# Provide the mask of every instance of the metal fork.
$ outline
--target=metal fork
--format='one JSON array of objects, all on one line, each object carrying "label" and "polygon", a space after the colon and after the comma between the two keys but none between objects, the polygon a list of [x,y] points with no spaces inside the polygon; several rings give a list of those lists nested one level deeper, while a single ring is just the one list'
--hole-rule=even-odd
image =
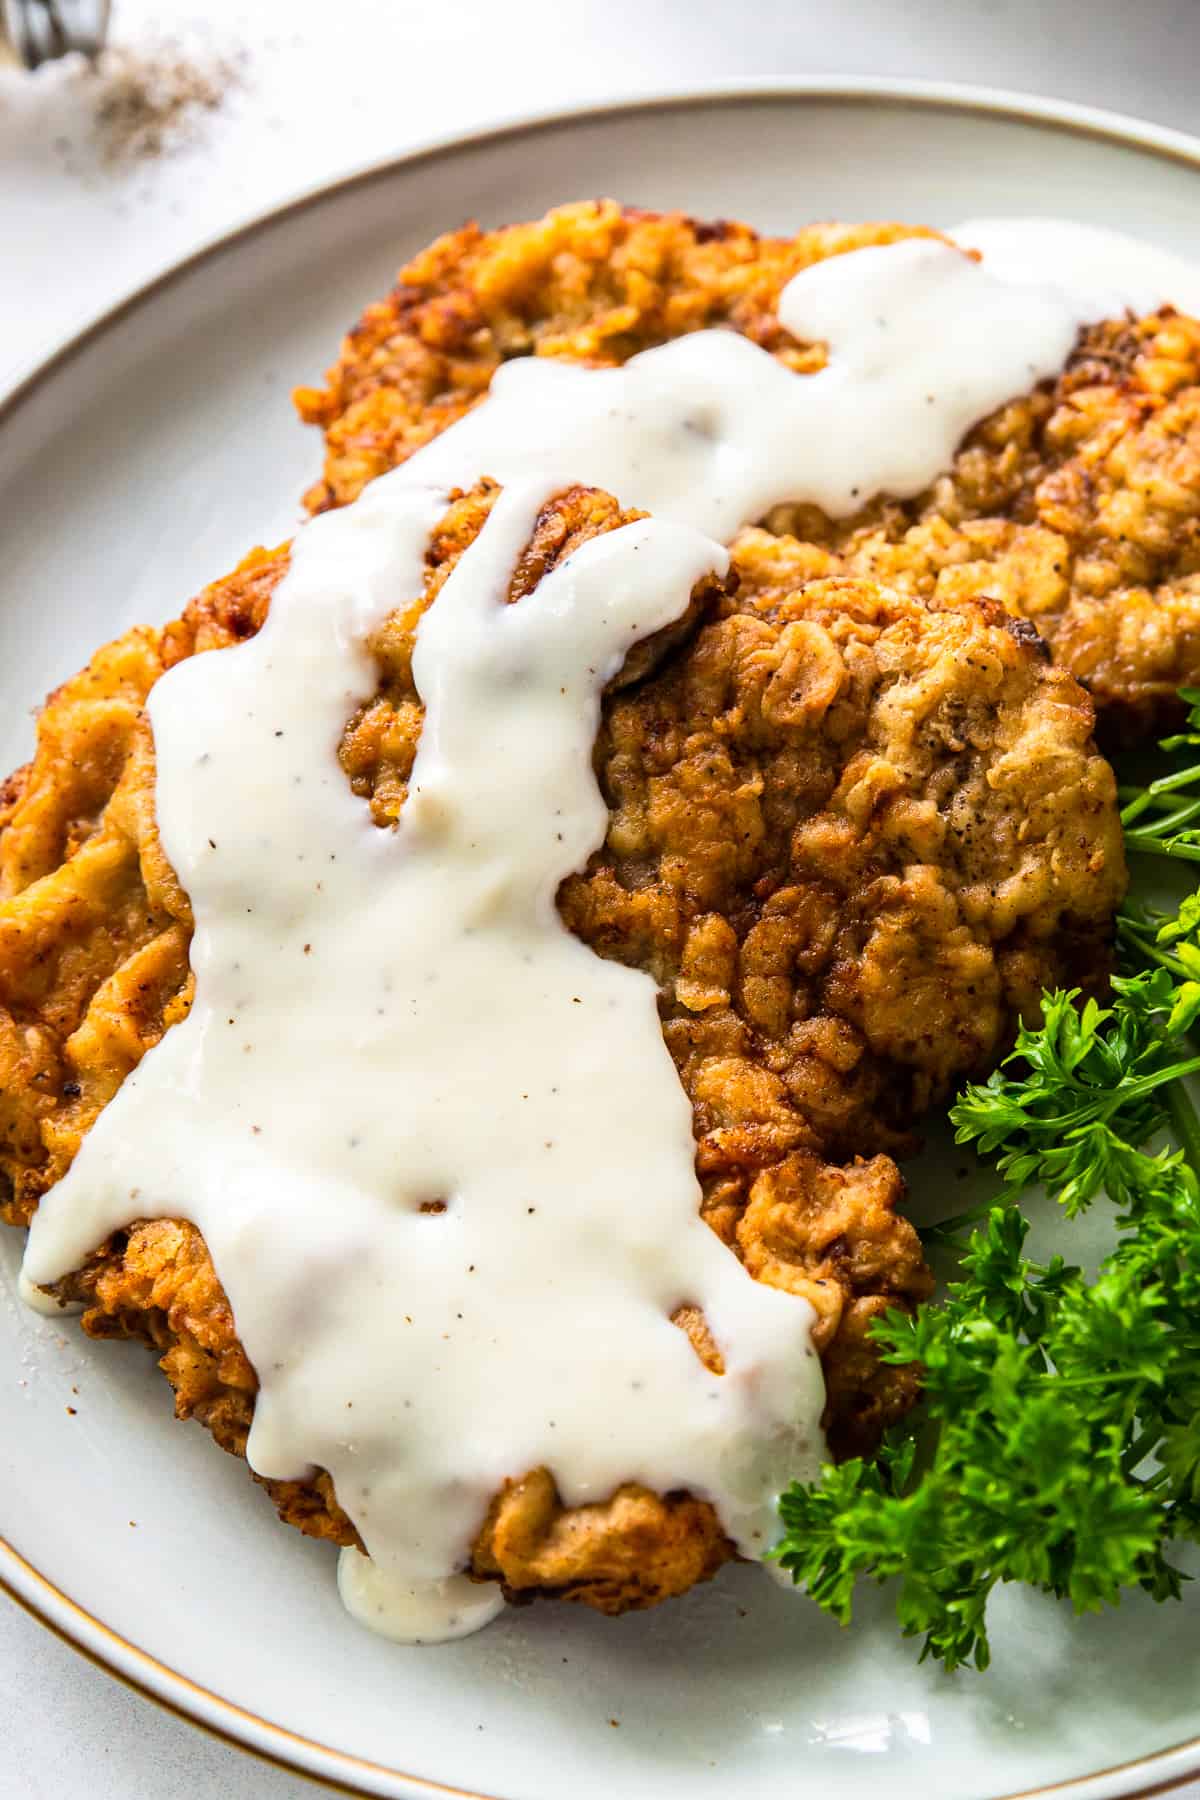
[{"label": "metal fork", "polygon": [[92,57],[103,47],[108,27],[110,0],[0,0],[0,59],[6,44],[18,61],[30,70],[73,51]]}]

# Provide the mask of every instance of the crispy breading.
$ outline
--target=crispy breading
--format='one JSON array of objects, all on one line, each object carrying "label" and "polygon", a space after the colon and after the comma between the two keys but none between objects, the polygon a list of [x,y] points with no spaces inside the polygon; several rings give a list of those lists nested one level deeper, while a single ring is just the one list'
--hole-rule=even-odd
[{"label": "crispy breading", "polygon": [[[664,1034],[693,1104],[705,1218],[756,1277],[810,1300],[828,1386],[826,1425],[835,1453],[866,1448],[916,1397],[912,1372],[878,1364],[865,1332],[878,1312],[926,1299],[932,1286],[914,1230],[896,1210],[903,1184],[889,1157],[854,1155],[902,1134],[916,1109],[994,1057],[1044,980],[1094,980],[1106,962],[1109,916],[1124,877],[1110,770],[1091,747],[1088,699],[998,607],[974,601],[936,611],[866,580],[812,579],[809,549],[751,532],[737,546],[730,583],[700,583],[685,623],[640,646],[607,697],[594,760],[611,815],[606,844],[559,894],[563,920],[597,951],[651,971],[660,987]],[[155,679],[183,657],[246,639],[259,629],[289,558],[286,548],[256,552],[162,631],[132,631],[49,699],[32,765],[7,785],[0,815],[0,1164],[11,1186],[7,1217],[25,1222],[121,1079],[190,1003],[190,907],[160,849],[153,813],[153,749],[142,705]],[[475,1548],[474,1571],[502,1579],[511,1597],[551,1591],[615,1612],[681,1592],[733,1554],[712,1509],[700,1500],[625,1486],[603,1506],[564,1510],[544,1469],[511,1483],[496,1498]],[[257,1384],[202,1238],[188,1222],[148,1218],[119,1234],[60,1288],[94,1336],[140,1336],[159,1349],[181,1417],[196,1416],[226,1450],[243,1455]],[[390,616],[373,639],[380,690],[348,723],[339,754],[349,782],[384,829],[401,814],[422,720],[410,664],[418,620],[486,519],[497,490],[489,482],[451,505],[431,542],[425,591]],[[516,603],[575,545],[630,518],[607,496],[575,488],[545,507],[509,590]],[[356,1542],[325,1474],[309,1482],[266,1482],[284,1518],[315,1537]],[[705,1362],[719,1356],[702,1317],[686,1308],[675,1318]]]},{"label": "crispy breading", "polygon": [[1091,745],[1092,708],[1076,682],[1045,664],[1040,644],[994,605],[978,601],[936,612],[864,580],[804,580],[805,553],[788,577],[789,543],[748,532],[733,549],[739,590],[651,682],[611,701],[596,751],[612,818],[605,855],[563,888],[563,917],[596,948],[652,968],[669,998],[665,1033],[696,1108],[702,1173],[711,1159],[750,1171],[796,1146],[801,1119],[827,1155],[909,1148],[911,1123],[965,1075],[988,1068],[1011,1037],[1019,1014],[1035,1018],[1043,986],[1100,984],[1107,969],[1110,918],[1126,879],[1111,770]]},{"label": "crispy breading", "polygon": [[1093,695],[1111,741],[1134,742],[1166,727],[1178,715],[1177,689],[1200,680],[1200,322],[1168,311],[1133,321],[1104,322],[1085,332],[1059,381],[1004,408],[970,435],[946,476],[915,502],[879,508],[877,518],[832,529],[828,540],[844,569],[865,573],[940,601],[987,593],[1035,624],[1061,665],[1071,670]]},{"label": "crispy breading", "polygon": [[[877,502],[853,519],[833,522],[810,506],[779,508],[765,524],[833,553],[823,572],[872,574],[909,592],[939,599],[987,595],[1036,624],[1057,660],[1090,688],[1110,737],[1135,740],[1172,721],[1179,686],[1200,683],[1200,323],[1168,311],[1141,319],[1100,322],[1084,333],[1061,378],[1003,407],[968,436],[951,470],[913,502]],[[737,222],[703,225],[678,214],[653,215],[601,201],[560,208],[538,221],[487,233],[472,225],[443,237],[406,266],[390,296],[366,309],[321,388],[296,391],[300,415],[326,433],[325,473],[305,498],[313,511],[348,502],[374,476],[402,460],[480,399],[500,362],[529,353],[609,365],[687,331],[715,325],[739,331],[802,374],[823,366],[823,347],[799,344],[778,323],[779,294],[790,277],[821,257],[914,234],[916,228],[893,224],[807,226],[791,239],[761,237]]]},{"label": "crispy breading", "polygon": [[781,289],[801,269],[828,256],[930,232],[925,228],[885,224],[807,226],[793,238],[764,238],[737,222],[698,223],[680,214],[659,215],[603,200],[559,207],[540,220],[486,233],[473,223],[438,239],[403,269],[391,294],[368,308],[348,336],[323,389],[298,388],[294,396],[302,417],[326,432],[327,456],[323,477],[305,497],[312,512],[347,503],[375,476],[404,459],[481,399],[498,365],[534,353],[602,366],[621,363],[636,352],[695,330],[720,325],[737,331],[803,373],[823,366],[822,347],[801,345],[779,323],[776,310]]}]

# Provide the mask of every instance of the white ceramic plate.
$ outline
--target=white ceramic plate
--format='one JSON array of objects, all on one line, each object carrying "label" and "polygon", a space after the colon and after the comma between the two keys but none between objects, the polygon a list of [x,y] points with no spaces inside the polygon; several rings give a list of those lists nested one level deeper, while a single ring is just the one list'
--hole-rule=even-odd
[{"label": "white ceramic plate", "polygon": [[[895,1800],[987,1800],[1068,1783],[1079,1800],[1168,1791],[1200,1770],[1200,1602],[1159,1609],[1133,1599],[1114,1614],[1077,1623],[1057,1606],[1003,1593],[995,1603],[994,1668],[985,1678],[918,1667],[881,1596],[848,1634],[752,1570],[732,1570],[677,1605],[612,1622],[563,1606],[514,1611],[475,1639],[437,1649],[399,1650],[357,1629],[338,1606],[330,1553],[281,1528],[240,1463],[218,1456],[202,1431],[175,1426],[165,1384],[140,1348],[95,1346],[22,1310],[13,1293],[19,1242],[5,1233],[0,1263],[0,1574],[14,1596],[114,1671],[202,1723],[277,1759],[373,1795],[471,1794],[517,1799],[729,1800],[858,1800],[884,1784]],[[863,83],[754,90],[585,112],[500,131],[407,158],[289,208],[191,261],[117,311],[43,369],[0,413],[0,766],[15,766],[31,742],[30,704],[104,640],[138,619],[162,620],[253,543],[287,535],[320,445],[293,420],[288,386],[318,376],[363,302],[386,288],[399,261],[436,233],[473,215],[492,223],[535,215],[557,201],[600,194],[788,231],[811,217],[888,217],[945,223],[979,213],[1043,212],[1111,224],[1200,257],[1200,143],[1076,109],[926,87]],[[958,1160],[943,1149],[917,1166],[914,1187],[943,1200]]]}]

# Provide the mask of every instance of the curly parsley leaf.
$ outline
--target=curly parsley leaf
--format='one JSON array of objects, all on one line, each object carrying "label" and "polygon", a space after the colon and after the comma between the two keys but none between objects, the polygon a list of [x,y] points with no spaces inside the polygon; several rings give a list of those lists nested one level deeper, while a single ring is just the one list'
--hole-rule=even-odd
[{"label": "curly parsley leaf", "polygon": [[[1190,1001],[1165,968],[1157,968],[1131,978],[1113,978],[1114,1006],[1101,1009],[1093,999],[1077,1009],[1078,990],[1044,996],[1044,1022],[1037,1032],[1021,1028],[1014,1052],[986,1083],[969,1086],[950,1112],[958,1143],[974,1142],[982,1155],[996,1155],[999,1172],[1017,1190],[1040,1183],[1051,1190],[1069,1215],[1079,1212],[1104,1188],[1119,1202],[1142,1168],[1135,1150],[1170,1124],[1166,1086],[1200,1070],[1200,1056],[1180,1045],[1179,1036],[1196,1017]],[[1005,1073],[1015,1062],[1024,1065],[1020,1076]]]},{"label": "curly parsley leaf", "polygon": [[[926,1461],[914,1454],[918,1439],[888,1446],[876,1464],[857,1459],[826,1471],[820,1484],[792,1487],[780,1503],[785,1534],[774,1555],[812,1597],[846,1623],[858,1580],[897,1581],[897,1612],[903,1633],[923,1638],[922,1655],[983,1670],[988,1665],[987,1602],[998,1582],[1023,1582],[1065,1599],[1080,1613],[1117,1603],[1122,1588],[1139,1585],[1161,1598],[1179,1594],[1182,1578],[1167,1559],[1169,1539],[1196,1530],[1200,1445],[1195,1406],[1200,1404],[1200,1343],[1177,1325],[1177,1296],[1178,1208],[1194,1213],[1195,1184],[1175,1160],[1146,1158],[1172,1193],[1149,1234],[1130,1231],[1131,1259],[1116,1250],[1093,1285],[1060,1259],[1037,1265],[1023,1254],[1028,1223],[1015,1207],[998,1204],[968,1242],[963,1279],[951,1287],[944,1305],[924,1309],[915,1319],[892,1312],[875,1333],[886,1361],[923,1366],[923,1435],[934,1433]],[[1200,1218],[1192,1217],[1186,1268],[1192,1281],[1200,1274]],[[1160,1471],[1140,1474],[1155,1448],[1162,1452]]]}]

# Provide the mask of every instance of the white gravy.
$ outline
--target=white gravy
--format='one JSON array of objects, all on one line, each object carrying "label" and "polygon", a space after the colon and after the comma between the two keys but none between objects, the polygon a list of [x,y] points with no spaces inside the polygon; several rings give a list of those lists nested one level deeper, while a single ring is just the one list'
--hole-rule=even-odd
[{"label": "white gravy", "polygon": [[953,227],[951,234],[960,245],[981,252],[986,267],[1004,280],[1022,283],[1048,282],[1067,294],[1087,297],[1089,321],[1120,316],[1125,309],[1142,315],[1167,302],[1194,316],[1200,314],[1200,268],[1176,255],[1109,229],[1051,218],[984,218]]},{"label": "white gravy", "polygon": [[[1068,226],[1007,222],[963,228],[983,266],[936,242],[914,241],[834,258],[800,274],[783,293],[779,317],[796,336],[828,342],[828,368],[801,378],[735,333],[705,330],[601,372],[532,357],[500,368],[485,403],[347,508],[306,525],[257,639],[179,664],[151,692],[160,834],[195,910],[195,1006],[128,1078],[33,1221],[22,1279],[33,1304],[115,1230],[142,1216],[186,1216],[203,1232],[261,1385],[247,1455],[259,1474],[287,1478],[326,1468],[370,1555],[343,1553],[340,1591],[357,1618],[404,1642],[459,1636],[493,1616],[497,1595],[458,1580],[490,1498],[507,1479],[546,1465],[567,1505],[603,1500],[626,1480],[707,1497],[742,1553],[759,1558],[774,1539],[779,1488],[819,1469],[823,1388],[807,1302],[754,1282],[699,1218],[690,1109],[663,1043],[651,978],[595,956],[560,925],[555,891],[603,840],[607,817],[590,762],[602,690],[633,643],[681,615],[697,578],[727,562],[720,545],[779,501],[804,500],[845,515],[878,491],[913,494],[943,470],[970,424],[1062,365],[1082,322],[1180,295],[1183,275],[1146,262],[1145,249]],[[427,712],[407,805],[394,833],[375,829],[335,758],[344,721],[376,683],[367,634],[422,586],[424,549],[448,490],[487,473],[506,485],[489,521],[420,624],[413,672]],[[573,481],[592,482],[657,515],[589,542],[516,607],[502,602],[510,572],[543,500]],[[669,1316],[683,1302],[701,1307],[727,1367],[710,1375]]]}]

